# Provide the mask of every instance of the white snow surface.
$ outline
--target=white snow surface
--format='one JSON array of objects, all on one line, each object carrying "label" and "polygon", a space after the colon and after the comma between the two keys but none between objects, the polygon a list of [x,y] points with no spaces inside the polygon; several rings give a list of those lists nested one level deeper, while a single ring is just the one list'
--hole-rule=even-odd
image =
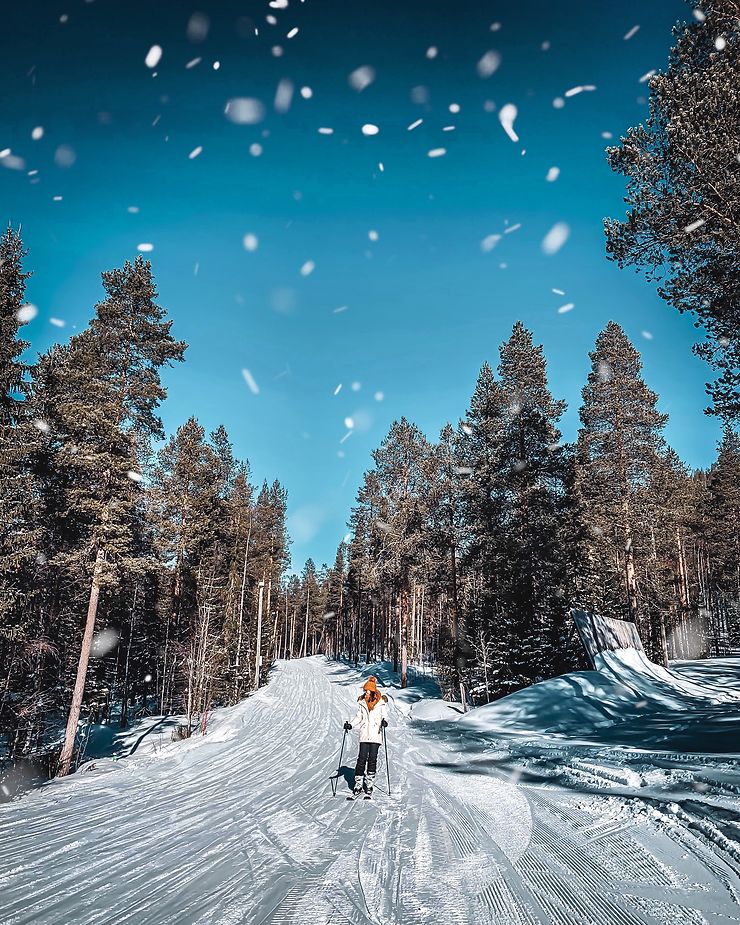
[{"label": "white snow surface", "polygon": [[[740,770],[734,757],[570,742],[521,725],[534,704],[550,707],[544,725],[560,711],[575,729],[578,700],[588,702],[594,725],[612,728],[622,704],[626,715],[647,697],[621,676],[632,671],[646,685],[653,670],[618,656],[599,670],[548,681],[460,718],[460,705],[440,702],[430,678],[412,673],[410,686],[402,691],[388,665],[369,665],[360,670],[319,657],[277,663],[265,688],[236,706],[214,711],[206,735],[175,743],[150,733],[130,758],[94,760],[70,778],[49,783],[0,808],[0,922],[4,925],[208,923],[402,925],[434,923],[498,923],[502,925],[730,925],[740,921]],[[358,746],[350,732],[333,796],[331,774],[336,773],[344,720],[351,716],[361,683],[375,673],[391,703],[389,796],[382,749],[374,801],[345,801]],[[736,714],[734,703],[717,701],[718,690],[740,675],[740,659],[719,666],[690,663],[676,667],[676,688],[686,704],[698,686],[697,705]],[[657,698],[667,698],[662,670],[653,682]],[[512,721],[515,733],[493,729],[493,710],[500,726]],[[599,718],[594,703],[603,702],[608,716]],[[535,691],[529,708],[521,696]]]}]

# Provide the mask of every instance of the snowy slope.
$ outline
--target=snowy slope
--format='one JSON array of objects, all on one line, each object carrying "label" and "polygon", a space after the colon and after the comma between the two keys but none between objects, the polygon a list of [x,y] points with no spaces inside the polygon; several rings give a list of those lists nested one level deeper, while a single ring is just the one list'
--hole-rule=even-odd
[{"label": "snowy slope", "polygon": [[149,740],[129,759],[95,762],[92,768],[0,807],[0,922],[6,925],[209,923],[322,923],[501,923],[515,925],[652,925],[656,923],[727,925],[740,921],[740,851],[736,842],[740,812],[740,776],[733,765],[657,755],[651,757],[531,740],[505,741],[452,722],[420,722],[431,685],[426,681],[403,692],[386,687],[394,706],[389,736],[392,796],[379,792],[374,802],[345,802],[356,746],[351,741],[335,798],[328,779],[338,759],[342,720],[350,716],[363,674],[317,657],[279,664],[265,690],[235,707],[215,712],[209,735],[159,748]]}]

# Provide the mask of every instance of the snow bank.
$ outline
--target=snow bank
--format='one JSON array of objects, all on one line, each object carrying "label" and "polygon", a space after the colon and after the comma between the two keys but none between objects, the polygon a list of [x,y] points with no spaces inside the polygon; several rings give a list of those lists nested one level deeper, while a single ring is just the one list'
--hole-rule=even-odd
[{"label": "snow bank", "polygon": [[[675,670],[654,664],[641,652],[634,649],[601,652],[595,660],[598,670],[568,674],[539,683],[466,714],[457,721],[462,728],[499,735],[509,732],[557,735],[564,738],[639,748],[732,754],[740,753],[740,659],[724,659],[720,672],[710,662],[681,663]],[[413,716],[423,718],[416,707]]]}]

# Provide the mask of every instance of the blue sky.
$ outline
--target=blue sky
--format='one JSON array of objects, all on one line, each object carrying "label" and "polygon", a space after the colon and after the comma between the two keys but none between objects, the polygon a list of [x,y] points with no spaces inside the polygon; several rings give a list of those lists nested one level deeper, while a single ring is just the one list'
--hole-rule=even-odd
[{"label": "blue sky", "polygon": [[[431,437],[463,415],[482,362],[497,362],[498,346],[520,318],[546,348],[552,392],[569,403],[562,430],[572,439],[593,341],[609,318],[620,322],[643,354],[646,378],[670,416],[667,438],[687,464],[704,467],[713,460],[720,427],[703,413],[708,370],[692,354],[693,324],[660,301],[648,281],[605,260],[602,218],[623,215],[623,181],[608,170],[603,147],[647,114],[645,73],[666,65],[673,23],[691,12],[680,0],[564,3],[412,2],[321,0],[262,2],[97,2],[32,0],[4,11],[0,148],[23,160],[25,169],[0,169],[0,220],[22,224],[33,276],[27,294],[40,311],[25,331],[37,351],[85,326],[101,293],[99,273],[136,256],[138,244],[148,244],[160,295],[178,335],[190,344],[185,363],[165,374],[169,395],[162,414],[169,432],[194,413],[208,430],[224,423],[240,456],[249,458],[255,480],[279,478],[288,489],[293,565],[299,570],[307,557],[331,562],[369,458],[393,420],[405,414]],[[265,117],[256,124],[233,124],[223,112],[234,97],[261,100]],[[557,253],[545,255],[540,245],[550,227],[566,222],[570,237]],[[506,103],[517,107],[515,144],[503,130],[498,114]],[[360,66],[374,69],[374,81],[358,93],[347,79]],[[489,50],[500,54],[501,66],[489,77],[480,76],[476,65]],[[274,110],[280,80],[294,89],[287,111]],[[151,69],[144,60],[153,44],[162,47],[161,61]],[[260,390],[253,394],[241,374],[246,367]],[[491,235],[502,236],[490,251],[480,245]],[[244,248],[246,234],[257,236],[256,250]],[[564,92],[579,86],[597,87],[566,97]],[[363,124],[377,125],[377,135],[363,135]]]}]

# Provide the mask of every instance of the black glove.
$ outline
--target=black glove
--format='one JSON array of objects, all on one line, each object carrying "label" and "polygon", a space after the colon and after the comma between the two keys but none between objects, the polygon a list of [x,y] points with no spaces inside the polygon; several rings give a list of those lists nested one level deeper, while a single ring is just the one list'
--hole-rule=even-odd
[{"label": "black glove", "polygon": [[344,729],[348,731],[352,729],[352,725],[347,720],[344,724]]},{"label": "black glove", "polygon": [[388,725],[388,723],[386,719],[382,719],[381,722],[381,728],[386,728]]}]

